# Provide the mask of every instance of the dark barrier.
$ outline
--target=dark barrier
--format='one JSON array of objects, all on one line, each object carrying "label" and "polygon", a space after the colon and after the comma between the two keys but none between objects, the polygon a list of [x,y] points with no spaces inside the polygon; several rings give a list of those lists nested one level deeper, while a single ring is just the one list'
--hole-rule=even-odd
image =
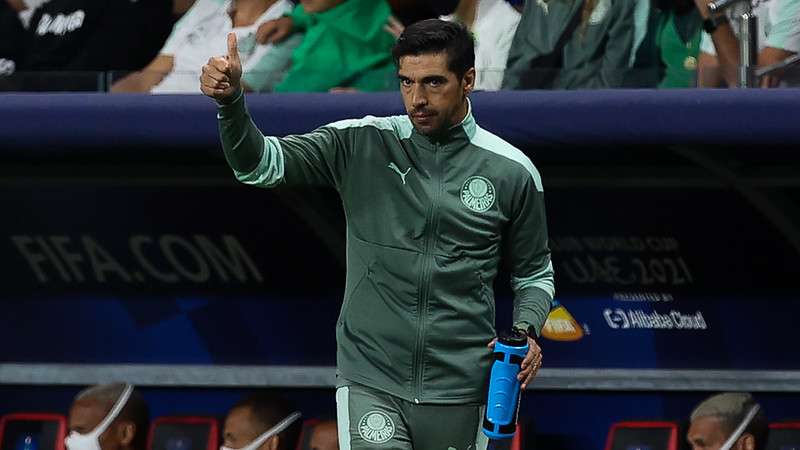
[{"label": "dark barrier", "polygon": [[[0,343],[0,362],[87,364],[160,364],[181,385],[180,373],[168,370],[174,364],[323,367],[307,385],[330,385],[334,358],[334,330],[343,284],[344,221],[334,192],[287,189],[269,191],[235,185],[218,149],[213,103],[202,97],[63,95],[0,95],[0,206],[0,264],[3,268],[0,286]],[[797,157],[800,91],[717,91],[509,92],[474,95],[473,107],[479,123],[527,151],[544,176],[558,299],[543,339],[549,369],[580,369],[551,374],[549,388],[660,389],[679,373],[674,389],[713,389],[720,386],[768,390],[798,390],[800,363],[791,334],[800,306],[796,282],[800,269],[800,180]],[[320,124],[343,118],[401,113],[403,105],[395,94],[253,96],[248,99],[255,121],[269,134],[304,132]],[[506,274],[497,280],[498,326],[509,324],[511,303]],[[244,380],[221,369],[196,383],[251,384],[258,376]],[[715,372],[701,386],[686,368],[744,372]],[[24,366],[3,366],[0,374],[24,373]],[[634,374],[652,376],[651,384],[636,386]],[[149,384],[165,379],[138,374]],[[595,372],[598,368],[640,371]]]},{"label": "dark barrier", "polygon": [[[797,124],[800,119],[800,89],[776,90],[680,90],[546,91],[477,93],[473,95],[475,115],[482,126],[518,146],[583,145],[703,144],[750,145],[786,145],[800,143]],[[213,101],[201,96],[162,96],[83,94],[0,94],[0,132],[4,149],[47,149],[128,147],[190,149],[213,146],[217,141]],[[332,121],[366,115],[390,115],[404,112],[398,93],[379,94],[282,94],[249,96],[248,103],[258,125],[268,134],[300,133]]]}]

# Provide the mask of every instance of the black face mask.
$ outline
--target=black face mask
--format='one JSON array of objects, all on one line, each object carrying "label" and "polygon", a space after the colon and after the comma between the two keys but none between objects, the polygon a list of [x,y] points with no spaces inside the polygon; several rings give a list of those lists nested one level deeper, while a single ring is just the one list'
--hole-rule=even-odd
[{"label": "black face mask", "polygon": [[693,0],[653,0],[653,6],[663,11],[674,11],[677,15],[681,15],[685,14],[689,12],[694,8],[694,4]]},{"label": "black face mask", "polygon": [[450,14],[454,12],[459,2],[458,0],[406,0],[398,2],[399,8],[395,8],[393,12],[403,24],[408,25],[417,21],[432,18],[437,18],[440,16]]}]

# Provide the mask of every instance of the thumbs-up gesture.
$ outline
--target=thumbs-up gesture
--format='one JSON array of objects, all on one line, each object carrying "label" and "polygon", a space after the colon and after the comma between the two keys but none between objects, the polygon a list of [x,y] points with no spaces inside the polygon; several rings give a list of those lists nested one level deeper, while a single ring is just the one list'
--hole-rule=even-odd
[{"label": "thumbs-up gesture", "polygon": [[233,99],[231,98],[240,88],[241,82],[242,68],[237,45],[237,39],[235,33],[229,33],[227,38],[228,48],[228,54],[224,56],[213,57],[209,59],[208,63],[202,67],[202,73],[200,78],[201,90],[204,94],[215,99],[219,104]]}]

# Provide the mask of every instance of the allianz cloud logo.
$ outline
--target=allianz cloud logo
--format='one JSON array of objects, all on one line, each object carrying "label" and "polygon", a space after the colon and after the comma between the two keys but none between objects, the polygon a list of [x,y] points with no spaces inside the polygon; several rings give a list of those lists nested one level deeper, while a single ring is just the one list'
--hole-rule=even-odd
[{"label": "allianz cloud logo", "polygon": [[618,308],[614,309],[607,308],[603,311],[603,315],[609,328],[617,330],[637,329],[658,330],[704,330],[708,329],[708,325],[701,311],[687,314],[676,310],[672,310],[667,313],[660,313],[656,311],[652,311],[648,312],[641,309],[631,310],[626,310]]}]

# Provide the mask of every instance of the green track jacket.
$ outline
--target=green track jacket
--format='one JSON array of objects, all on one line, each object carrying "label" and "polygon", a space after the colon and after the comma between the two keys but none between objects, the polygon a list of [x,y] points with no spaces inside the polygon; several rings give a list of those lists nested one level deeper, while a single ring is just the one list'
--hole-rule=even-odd
[{"label": "green track jacket", "polygon": [[509,259],[514,295],[514,325],[542,329],[554,294],[553,271],[548,247],[542,184],[536,168],[522,152],[477,125],[470,111],[461,124],[436,141],[416,132],[408,116],[373,117],[335,122],[307,134],[265,138],[252,122],[242,95],[232,103],[219,108],[218,120],[225,157],[242,183],[271,188],[282,183],[334,187],[342,198],[347,224],[347,272],[344,298],[336,328],[338,374],[343,383],[356,382],[416,403],[483,403],[492,358],[487,344],[495,335],[495,306],[492,286],[502,257]]}]

